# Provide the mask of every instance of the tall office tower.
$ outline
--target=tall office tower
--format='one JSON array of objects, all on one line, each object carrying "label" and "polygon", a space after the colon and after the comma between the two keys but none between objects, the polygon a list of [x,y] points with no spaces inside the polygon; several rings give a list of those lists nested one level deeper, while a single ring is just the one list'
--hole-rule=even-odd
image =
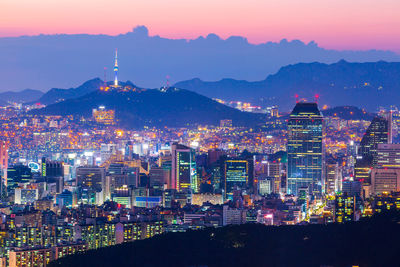
[{"label": "tall office tower", "polygon": [[118,64],[118,57],[117,48],[115,51],[115,57],[114,72],[115,77],[114,78],[114,86],[117,87],[118,87],[118,69],[119,71]]},{"label": "tall office tower", "polygon": [[237,188],[242,189],[240,188],[244,188],[248,185],[249,179],[249,163],[247,160],[235,159],[230,159],[225,161],[224,166],[224,179],[225,183],[224,190],[225,199],[232,198],[233,191]]},{"label": "tall office tower", "polygon": [[171,146],[172,162],[171,183],[172,189],[179,191],[191,190],[193,192],[199,192],[199,186],[197,176],[196,163],[195,154],[195,150],[189,147],[176,143]]},{"label": "tall office tower", "polygon": [[50,161],[44,157],[42,158],[41,173],[43,177],[55,177],[64,176],[64,168],[62,162],[54,161]]},{"label": "tall office tower", "polygon": [[[1,188],[5,190],[7,187],[7,178],[8,160],[8,145],[6,141],[2,140],[0,140],[0,170],[1,180],[0,184]],[[4,189],[3,187],[4,184]]]},{"label": "tall office tower", "polygon": [[399,192],[400,190],[400,169],[396,168],[375,169],[375,167],[371,172],[371,194],[378,194],[395,192]]},{"label": "tall office tower", "polygon": [[32,178],[32,173],[31,169],[27,166],[20,164],[17,165],[14,165],[9,167],[7,170],[7,188],[10,192],[11,191],[16,188],[17,188],[19,183],[29,183]]},{"label": "tall office tower", "polygon": [[371,123],[362,139],[360,143],[359,151],[358,155],[364,160],[370,161],[373,166],[375,162],[374,156],[376,156],[377,148],[378,144],[388,144],[389,131],[388,120],[382,117],[375,117],[371,122]]},{"label": "tall office tower", "polygon": [[287,151],[288,155],[287,182],[287,186],[288,194],[298,195],[299,188],[308,188],[311,195],[321,196],[323,189],[323,159],[324,155],[323,142],[323,117],[318,108],[317,103],[297,103],[290,115],[288,123],[288,138]]},{"label": "tall office tower", "polygon": [[389,110],[387,114],[388,128],[388,142],[390,145],[393,141],[393,129],[392,114],[392,110]]},{"label": "tall office tower", "polygon": [[341,190],[342,180],[342,175],[341,170],[338,163],[327,163],[325,166],[325,173],[326,171],[325,178],[325,190],[326,194],[332,195],[336,192]]},{"label": "tall office tower", "polygon": [[78,167],[76,170],[76,185],[81,187],[84,189],[91,189],[100,192],[102,189],[104,193],[106,183],[105,185],[105,181],[106,173],[105,168],[93,166],[94,167]]},{"label": "tall office tower", "polygon": [[283,169],[283,163],[282,163],[278,161],[268,161],[267,164],[267,175],[271,177],[274,177],[274,193],[279,193],[281,190],[281,180]]},{"label": "tall office tower", "polygon": [[377,151],[376,168],[396,168],[396,169],[400,168],[400,144],[378,144]]}]

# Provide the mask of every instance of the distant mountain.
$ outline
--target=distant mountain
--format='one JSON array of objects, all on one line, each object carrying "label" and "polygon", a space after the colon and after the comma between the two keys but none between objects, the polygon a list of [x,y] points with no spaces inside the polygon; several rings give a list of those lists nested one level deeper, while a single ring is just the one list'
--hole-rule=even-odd
[{"label": "distant mountain", "polygon": [[245,37],[233,36],[224,39],[215,34],[210,34],[193,39],[172,39],[149,35],[148,29],[142,25],[125,34],[115,35],[63,34],[13,37],[0,38],[0,49],[1,53],[0,72],[3,78],[0,87],[0,91],[7,90],[18,90],[22,88],[49,88],[55,84],[59,85],[63,88],[69,88],[71,84],[75,84],[89,77],[97,77],[103,74],[103,68],[108,67],[107,76],[111,77],[114,53],[114,49],[118,47],[119,57],[120,78],[125,80],[129,78],[144,87],[156,88],[165,84],[165,75],[170,75],[172,81],[180,81],[198,77],[204,80],[218,80],[225,77],[251,81],[263,79],[267,75],[277,72],[282,66],[304,62],[308,63],[312,62],[333,63],[343,59],[355,62],[368,62],[381,60],[390,61],[400,61],[400,56],[392,51],[371,50],[367,51],[342,51],[325,49],[320,47],[314,42],[305,43],[298,40],[289,41],[285,39],[278,42],[267,42],[259,44],[250,44]]},{"label": "distant mountain", "polygon": [[270,75],[264,80],[252,82],[230,79],[225,79],[215,82],[206,82],[199,79],[178,82],[175,86],[202,94],[211,98],[220,98],[226,100],[232,100],[251,101],[255,103],[268,105],[278,104],[280,108],[287,111],[291,110],[295,102],[295,94],[312,101],[315,94],[319,94],[319,101],[320,105],[339,106],[351,105],[365,108],[373,112],[380,106],[398,105],[400,97],[400,63],[396,62],[391,63],[382,61],[365,63],[352,63],[342,60],[334,64],[312,63],[301,63],[282,67],[276,74]]},{"label": "distant mountain", "polygon": [[[100,89],[100,87],[104,85],[104,81],[99,78],[94,78],[94,79],[87,81],[81,85],[75,88],[66,89],[54,88],[51,89],[47,92],[40,98],[35,101],[36,102],[47,105],[52,104],[66,100],[80,97],[89,93],[96,91]],[[128,85],[134,88],[139,88],[131,82],[127,81],[128,82],[120,82],[120,85],[123,86]],[[107,84],[112,84],[112,82],[108,82]]]},{"label": "distant mountain", "polygon": [[148,126],[164,127],[162,126],[174,127],[189,126],[197,124],[218,125],[221,119],[232,119],[234,125],[242,125],[251,126],[265,121],[265,115],[242,112],[236,109],[231,108],[206,97],[190,91],[173,88],[169,88],[167,91],[155,89],[143,90],[125,92],[111,91],[106,92],[98,90],[78,98],[71,99],[50,105],[45,108],[33,111],[35,114],[52,115],[72,115],[90,117],[92,113],[92,109],[97,108],[102,105],[109,109],[114,109],[120,125],[132,128]]},{"label": "distant mountain", "polygon": [[66,89],[54,88],[51,89],[35,101],[36,102],[47,105],[62,101],[73,98],[76,98],[97,90],[105,83],[100,79],[96,78],[91,80],[90,80],[79,86],[75,88]]},{"label": "distant mountain", "polygon": [[5,93],[0,93],[0,104],[2,105],[6,105],[11,102],[22,103],[30,102],[35,100],[39,98],[44,94],[42,91],[31,89],[26,89],[24,90],[15,92],[11,91],[3,92]]}]

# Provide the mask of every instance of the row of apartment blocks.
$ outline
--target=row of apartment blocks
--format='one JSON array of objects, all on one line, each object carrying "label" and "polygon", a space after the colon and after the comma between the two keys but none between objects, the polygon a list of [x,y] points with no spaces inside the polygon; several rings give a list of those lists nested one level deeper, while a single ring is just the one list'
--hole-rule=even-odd
[{"label": "row of apartment blocks", "polygon": [[0,235],[2,247],[11,247],[3,253],[4,257],[0,259],[0,267],[5,266],[45,266],[51,261],[64,256],[87,250],[100,248],[137,240],[149,238],[163,233],[165,229],[163,221],[137,222],[128,222],[90,224],[71,226],[58,226],[57,231],[48,231],[47,227],[17,227],[7,235]]},{"label": "row of apartment blocks", "polygon": [[67,245],[57,246],[50,248],[21,249],[15,248],[9,251],[8,260],[7,257],[0,258],[0,267],[4,267],[29,266],[42,266],[44,267],[48,265],[50,261],[56,260],[62,257],[85,251],[89,248],[85,243],[78,243]]}]

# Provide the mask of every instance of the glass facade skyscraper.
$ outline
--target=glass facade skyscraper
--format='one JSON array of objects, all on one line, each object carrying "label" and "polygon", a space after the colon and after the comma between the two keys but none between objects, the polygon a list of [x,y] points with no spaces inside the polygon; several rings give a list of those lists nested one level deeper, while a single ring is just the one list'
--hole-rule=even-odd
[{"label": "glass facade skyscraper", "polygon": [[298,195],[300,189],[308,188],[310,194],[317,195],[321,195],[323,190],[323,130],[323,117],[318,108],[317,103],[297,103],[290,116],[288,123],[288,142],[287,146],[288,160],[287,186],[289,194]]},{"label": "glass facade skyscraper", "polygon": [[174,143],[171,150],[172,154],[172,181],[173,189],[176,189],[177,191],[190,190],[194,193],[197,193],[199,190],[199,185],[197,177],[196,163],[195,154],[195,150],[189,147],[180,144]]},{"label": "glass facade skyscraper", "polygon": [[360,143],[359,154],[365,160],[373,161],[371,162],[375,163],[376,156],[378,144],[384,144],[388,143],[389,137],[389,124],[387,119],[382,117],[375,117],[371,122],[367,130]]},{"label": "glass facade skyscraper", "polygon": [[231,159],[233,160],[226,160],[224,165],[225,173],[225,198],[227,198],[228,197],[226,196],[231,194],[234,187],[244,188],[247,186],[249,178],[249,165],[247,160]]}]

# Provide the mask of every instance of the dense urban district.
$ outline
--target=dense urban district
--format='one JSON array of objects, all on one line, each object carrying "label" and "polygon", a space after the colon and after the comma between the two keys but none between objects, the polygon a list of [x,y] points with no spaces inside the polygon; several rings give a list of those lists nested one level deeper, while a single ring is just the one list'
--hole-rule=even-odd
[{"label": "dense urban district", "polygon": [[[157,254],[164,248],[152,243],[167,238],[181,238],[188,248],[192,245],[182,232],[196,239],[203,235],[212,238],[201,241],[223,250],[224,245],[214,240],[229,242],[229,248],[240,248],[264,226],[271,226],[263,236],[279,243],[288,240],[273,233],[276,228],[286,229],[286,235],[311,232],[300,237],[305,241],[315,234],[313,229],[322,229],[322,224],[332,236],[366,228],[365,221],[373,221],[377,214],[400,209],[400,128],[400,111],[394,106],[379,109],[374,115],[354,107],[341,107],[330,109],[325,106],[319,107],[317,95],[313,102],[297,99],[291,112],[281,112],[278,106],[254,107],[251,103],[229,102],[219,99],[212,102],[224,106],[227,116],[216,123],[169,127],[141,126],[132,129],[121,123],[118,108],[101,105],[91,110],[91,115],[49,115],[39,111],[51,107],[36,103],[20,105],[6,105],[0,109],[0,156],[1,178],[0,233],[0,266],[45,266],[72,254],[95,253],[98,249],[161,235],[149,240],[147,246],[139,242],[128,243],[131,248],[138,246],[138,251],[158,247]],[[98,90],[104,96],[123,94],[133,91],[138,94],[144,93],[131,85],[121,85],[117,79],[118,66],[114,82],[101,85]],[[236,122],[236,118],[252,114],[264,120],[248,126]],[[270,257],[271,265],[294,266],[292,259],[283,259],[283,254],[277,254],[279,258]],[[220,226],[246,224],[242,240],[240,228]],[[166,87],[152,90],[162,92],[180,89]],[[220,238],[228,234],[226,229],[233,229],[233,238]],[[317,224],[316,228],[302,228]],[[74,101],[66,103],[73,108]],[[181,245],[181,252],[188,253]],[[265,243],[266,248],[273,245]]]}]

